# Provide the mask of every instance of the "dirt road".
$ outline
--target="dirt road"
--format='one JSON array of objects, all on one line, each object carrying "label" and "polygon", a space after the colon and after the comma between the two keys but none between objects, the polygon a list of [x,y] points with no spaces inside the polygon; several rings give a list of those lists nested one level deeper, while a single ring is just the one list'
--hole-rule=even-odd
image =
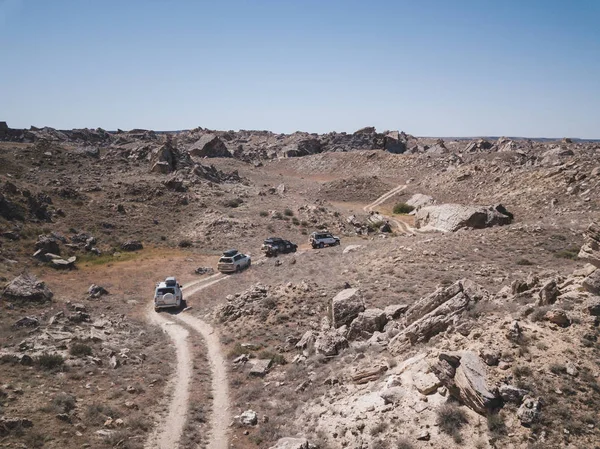
[{"label": "dirt road", "polygon": [[[369,212],[373,211],[376,207],[380,205],[402,191],[406,189],[407,185],[406,184],[402,184],[387,192],[382,195],[373,202],[363,207],[364,212]],[[415,234],[416,230],[408,224],[393,217],[385,216],[390,219],[390,221],[394,223],[400,232],[407,234]]]},{"label": "dirt road", "polygon": [[[168,413],[156,428],[144,446],[148,449],[177,449],[185,425],[189,407],[189,391],[192,373],[192,362],[188,339],[189,329],[201,335],[207,344],[209,362],[211,366],[212,382],[213,410],[211,418],[211,433],[207,449],[226,449],[228,445],[227,429],[230,422],[226,360],[222,353],[219,338],[214,329],[202,320],[184,312],[174,315],[156,313],[151,302],[147,315],[150,322],[159,326],[169,335],[176,349],[176,356],[177,362],[175,378],[171,381],[169,387],[171,400]],[[230,278],[220,273],[186,284],[183,288],[186,298],[216,283]]]}]

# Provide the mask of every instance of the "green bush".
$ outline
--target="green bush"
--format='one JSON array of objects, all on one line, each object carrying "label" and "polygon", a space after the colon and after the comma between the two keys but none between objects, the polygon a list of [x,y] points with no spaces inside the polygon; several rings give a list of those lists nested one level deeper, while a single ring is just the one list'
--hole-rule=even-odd
[{"label": "green bush", "polygon": [[187,239],[184,239],[179,241],[178,246],[182,248],[187,248],[193,246],[193,242]]},{"label": "green bush", "polygon": [[226,207],[235,208],[236,208],[243,204],[243,200],[240,198],[236,198],[234,199],[227,200],[223,203]]},{"label": "green bush", "polygon": [[60,367],[64,364],[64,358],[59,354],[50,354],[44,353],[35,359],[37,365],[41,368],[47,370],[53,370]]},{"label": "green bush", "polygon": [[266,211],[260,211],[259,215],[262,217],[266,217],[268,216],[268,212]]},{"label": "green bush", "polygon": [[291,209],[287,208],[284,211],[284,215],[290,217],[294,215],[294,213]]},{"label": "green bush", "polygon": [[575,247],[571,247],[554,253],[554,257],[561,258],[575,260],[578,258],[579,251],[579,248]]},{"label": "green bush", "polygon": [[405,203],[399,203],[394,206],[393,211],[394,214],[407,214],[413,211],[414,207],[409,205]]},{"label": "green bush", "polygon": [[530,266],[534,263],[525,258],[520,258],[522,259],[517,260],[516,264],[519,265],[526,266]]}]

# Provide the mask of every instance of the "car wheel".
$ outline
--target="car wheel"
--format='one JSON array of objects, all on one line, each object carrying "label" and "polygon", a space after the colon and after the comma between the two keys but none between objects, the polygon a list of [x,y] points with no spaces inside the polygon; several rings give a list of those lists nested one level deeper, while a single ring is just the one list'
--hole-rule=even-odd
[{"label": "car wheel", "polygon": [[237,273],[241,272],[241,266],[239,265],[237,265],[235,270],[236,272]]},{"label": "car wheel", "polygon": [[159,313],[161,309],[157,307],[155,307],[154,310],[156,313]]},{"label": "car wheel", "polygon": [[293,247],[292,248],[292,252],[294,252],[294,254],[297,250],[297,247],[295,246]]},{"label": "car wheel", "polygon": [[324,243],[320,242],[322,243],[319,243],[318,247],[321,248],[325,247],[324,246]]},{"label": "car wheel", "polygon": [[247,264],[248,269],[251,265],[251,260],[249,260]]}]

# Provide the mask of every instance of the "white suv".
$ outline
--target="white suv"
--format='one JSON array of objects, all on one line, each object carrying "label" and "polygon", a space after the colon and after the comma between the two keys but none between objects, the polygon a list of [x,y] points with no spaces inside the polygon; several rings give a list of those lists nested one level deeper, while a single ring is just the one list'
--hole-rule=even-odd
[{"label": "white suv", "polygon": [[167,277],[164,282],[157,283],[154,298],[154,303],[155,311],[165,308],[181,308],[184,303],[181,287],[177,282],[175,277]]},{"label": "white suv", "polygon": [[310,236],[309,241],[313,249],[318,248],[322,248],[326,246],[335,246],[340,244],[340,237],[334,236],[328,232],[313,232]]},{"label": "white suv", "polygon": [[224,252],[218,263],[217,268],[219,272],[226,273],[240,272],[242,269],[247,268],[251,266],[251,260],[250,256],[240,253],[236,250],[229,250]]}]

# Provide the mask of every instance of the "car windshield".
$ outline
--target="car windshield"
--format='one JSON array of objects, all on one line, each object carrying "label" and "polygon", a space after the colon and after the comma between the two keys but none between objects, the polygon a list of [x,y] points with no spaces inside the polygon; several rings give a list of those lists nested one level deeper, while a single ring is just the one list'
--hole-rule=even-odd
[{"label": "car windshield", "polygon": [[175,293],[174,288],[160,288],[157,290],[157,294],[160,295],[164,295],[168,293],[174,294]]},{"label": "car windshield", "polygon": [[233,259],[229,257],[222,257],[219,261],[219,263],[232,263],[233,261]]}]

